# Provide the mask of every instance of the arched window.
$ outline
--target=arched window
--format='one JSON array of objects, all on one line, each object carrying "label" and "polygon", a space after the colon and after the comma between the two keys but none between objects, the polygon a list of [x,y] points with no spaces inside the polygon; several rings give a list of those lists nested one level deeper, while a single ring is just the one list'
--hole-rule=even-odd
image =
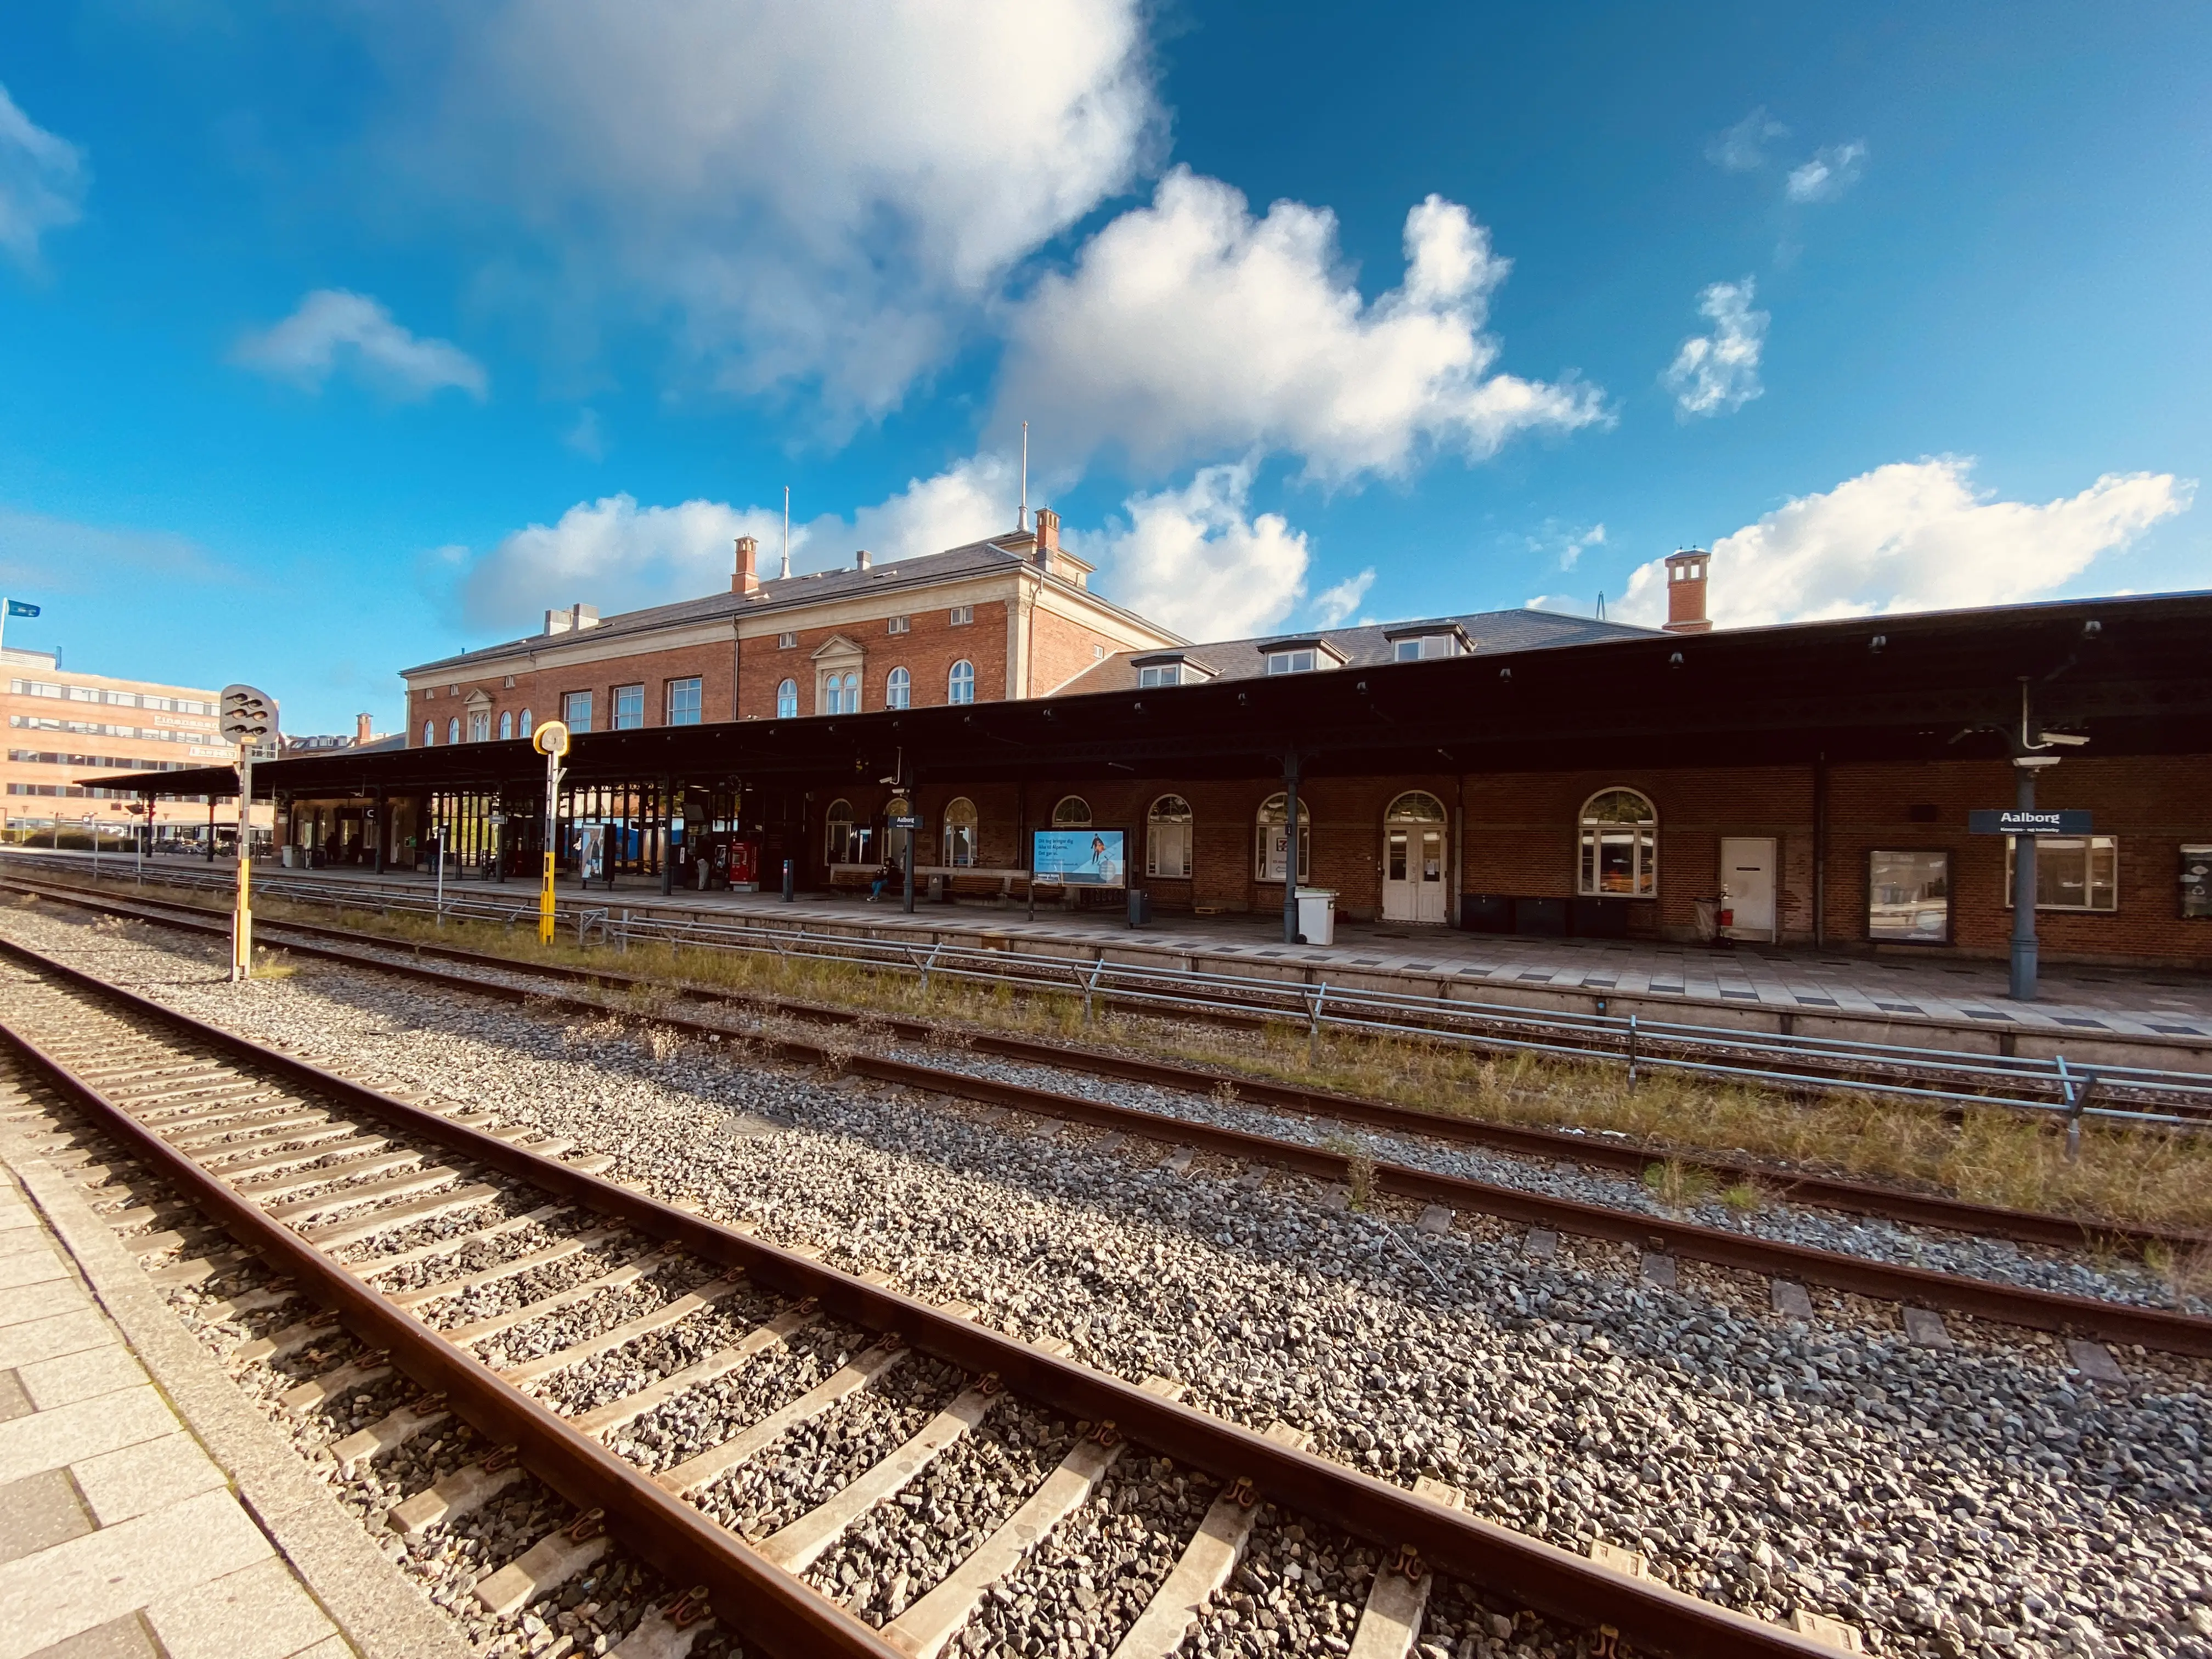
[{"label": "arched window", "polygon": [[971,704],[975,699],[975,673],[973,662],[961,659],[952,665],[948,678],[948,702],[957,705]]},{"label": "arched window", "polygon": [[911,678],[908,670],[902,666],[892,669],[887,677],[885,694],[885,707],[893,709],[906,709],[911,704]]},{"label": "arched window", "polygon": [[491,720],[489,709],[472,710],[468,716],[470,742],[476,743],[489,741],[490,738]]},{"label": "arched window", "polygon": [[1178,795],[1164,795],[1153,802],[1147,814],[1146,872],[1149,877],[1177,879],[1189,878],[1192,868],[1193,812],[1188,802]]},{"label": "arched window", "polygon": [[[1279,882],[1285,879],[1288,837],[1285,793],[1278,793],[1264,800],[1256,817],[1255,855],[1255,878],[1262,882]],[[1303,883],[1310,879],[1310,809],[1303,798],[1297,805],[1297,880]]]},{"label": "arched window", "polygon": [[798,713],[798,686],[795,678],[785,678],[777,685],[775,718],[782,719],[795,718]]},{"label": "arched window", "polygon": [[460,740],[460,722],[458,716],[449,720],[447,741],[450,744],[457,744]]},{"label": "arched window", "polygon": [[1393,823],[1443,823],[1446,817],[1445,809],[1435,797],[1424,792],[1412,791],[1401,794],[1392,801],[1385,814],[1386,821]]},{"label": "arched window", "polygon": [[434,720],[426,720],[422,731],[422,747],[433,746],[434,743]]},{"label": "arched window", "polygon": [[514,714],[512,710],[501,712],[499,720],[499,737],[501,741],[511,740],[514,736]]},{"label": "arched window", "polygon": [[825,707],[823,712],[830,715],[857,714],[860,710],[860,676],[855,671],[841,674],[832,673],[826,676],[823,682]]},{"label": "arched window", "polygon": [[1642,793],[1624,787],[1597,792],[1584,804],[1580,817],[1577,888],[1584,895],[1650,897],[1656,895],[1656,814],[1650,800]]},{"label": "arched window", "polygon": [[853,807],[848,801],[839,798],[830,805],[825,817],[825,859],[832,865],[849,864],[860,861],[855,849],[862,836],[856,833]]},{"label": "arched window", "polygon": [[534,738],[536,729],[532,713],[528,708],[522,710],[519,718],[518,727],[520,735],[526,738]]},{"label": "arched window", "polygon": [[1052,825],[1054,829],[1079,829],[1091,827],[1092,821],[1091,811],[1085,800],[1079,796],[1070,795],[1060,799],[1053,809]]},{"label": "arched window", "polygon": [[978,861],[979,820],[976,808],[971,799],[957,798],[947,804],[944,814],[944,862],[950,866],[961,868],[974,867]]}]

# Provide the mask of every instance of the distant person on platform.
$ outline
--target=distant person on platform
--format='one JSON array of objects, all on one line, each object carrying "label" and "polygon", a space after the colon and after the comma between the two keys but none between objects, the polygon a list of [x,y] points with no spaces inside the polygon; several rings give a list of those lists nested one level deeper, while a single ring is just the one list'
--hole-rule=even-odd
[{"label": "distant person on platform", "polygon": [[897,884],[902,882],[903,870],[897,854],[894,853],[889,856],[873,875],[869,902],[873,902],[879,900],[887,884]]}]

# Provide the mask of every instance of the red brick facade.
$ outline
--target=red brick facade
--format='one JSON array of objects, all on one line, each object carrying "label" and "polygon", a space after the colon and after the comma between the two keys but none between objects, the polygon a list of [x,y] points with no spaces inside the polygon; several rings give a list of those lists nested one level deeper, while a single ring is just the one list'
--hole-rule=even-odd
[{"label": "red brick facade", "polygon": [[[951,672],[957,662],[966,660],[975,669],[975,700],[995,701],[1006,696],[1007,606],[1004,601],[973,604],[971,622],[954,623],[949,605],[905,612],[908,632],[891,634],[889,616],[839,626],[801,627],[750,635],[743,641],[739,659],[738,718],[775,718],[779,685],[787,678],[796,683],[798,715],[804,717],[824,712],[816,698],[823,664],[816,654],[840,637],[859,648],[862,711],[887,708],[887,682],[894,668],[905,667],[910,678],[910,707],[941,706],[948,703]],[[780,643],[786,632],[794,638],[791,647]]]},{"label": "red brick facade", "polygon": [[[1403,790],[1425,790],[1452,815],[1455,892],[1565,898],[1576,895],[1577,829],[1583,802],[1602,788],[1632,787],[1651,799],[1658,817],[1657,897],[1629,904],[1632,932],[1686,939],[1695,936],[1695,902],[1718,895],[1722,837],[1771,837],[1777,842],[1779,943],[1814,943],[1816,836],[1814,768],[1804,767],[1661,769],[1492,775],[1310,779],[1300,791],[1310,816],[1310,881],[1337,890],[1342,913],[1368,919],[1381,908],[1385,811]],[[1279,784],[1089,780],[1060,787],[924,785],[917,862],[939,863],[945,806],[958,795],[974,801],[980,818],[979,865],[1003,869],[1023,865],[1022,830],[1048,826],[1063,794],[1080,795],[1097,825],[1127,830],[1132,880],[1152,889],[1161,908],[1273,912],[1281,905],[1281,884],[1256,879],[1257,812]],[[1833,766],[1828,779],[1824,945],[1832,949],[1868,949],[1869,855],[1876,849],[1941,849],[1951,857],[1951,939],[1947,945],[1882,945],[1883,951],[2002,957],[2012,924],[2004,890],[2005,842],[1966,832],[1968,809],[2011,804],[2012,769],[2002,762]],[[2212,967],[2212,922],[2179,916],[2179,848],[2212,842],[2212,758],[2097,760],[2071,758],[2043,776],[2039,805],[2091,809],[2100,833],[2118,838],[2118,903],[2112,912],[2039,911],[2039,931],[2046,958]],[[1171,792],[1188,801],[1194,817],[1191,878],[1171,880],[1145,877],[1146,813],[1154,799]],[[874,786],[841,792],[863,822],[879,815],[891,791]],[[828,800],[817,798],[808,826],[813,843]]]}]

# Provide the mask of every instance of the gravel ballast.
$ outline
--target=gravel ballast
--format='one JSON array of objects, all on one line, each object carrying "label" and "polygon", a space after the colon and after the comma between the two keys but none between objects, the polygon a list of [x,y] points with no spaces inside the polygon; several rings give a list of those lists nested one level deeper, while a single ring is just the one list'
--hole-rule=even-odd
[{"label": "gravel ballast", "polygon": [[[1319,1452],[1401,1483],[1425,1472],[1462,1486],[1474,1513],[1577,1551],[1598,1539],[1640,1551],[1676,1587],[1771,1620],[1802,1607],[1862,1626],[1873,1651],[1936,1654],[2155,1654],[2212,1659],[2212,1513],[2208,1513],[2206,1369],[2194,1363],[2123,1354],[2132,1382],[2098,1387],[2068,1371],[2054,1340],[1977,1327],[1951,1351],[1910,1346],[1890,1309],[1826,1297],[1810,1324],[1771,1317],[1749,1298],[1641,1283],[1630,1253],[1597,1245],[1534,1261],[1510,1237],[1422,1234],[1386,1216],[1328,1209],[1317,1189],[1170,1174],[1145,1146],[1101,1154],[1079,1137],[1006,1135],[948,1103],[763,1067],[732,1048],[447,996],[363,969],[319,964],[239,988],[216,978],[210,953],[149,929],[95,930],[33,911],[9,911],[8,931],[190,1013],[353,1072],[403,1082],[617,1156],[616,1174],[857,1270],[886,1270],[910,1293],[975,1304],[980,1321],[1029,1338],[1066,1338],[1081,1359],[1133,1380],[1156,1373],[1183,1381],[1189,1402],[1260,1428],[1279,1418],[1312,1431]],[[1459,1626],[1472,1654],[1540,1652],[1542,1642],[1509,1619],[1510,1638],[1472,1613]],[[880,1543],[849,1564],[882,1618],[898,1568]],[[947,1477],[987,1441],[939,1460]]]}]

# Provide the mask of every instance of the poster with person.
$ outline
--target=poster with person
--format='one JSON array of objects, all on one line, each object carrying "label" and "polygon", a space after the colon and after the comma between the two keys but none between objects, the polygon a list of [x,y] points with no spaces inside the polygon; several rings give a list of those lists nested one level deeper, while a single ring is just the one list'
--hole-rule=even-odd
[{"label": "poster with person", "polygon": [[1120,887],[1125,884],[1127,864],[1124,830],[1086,829],[1035,831],[1032,869],[1038,885]]}]

